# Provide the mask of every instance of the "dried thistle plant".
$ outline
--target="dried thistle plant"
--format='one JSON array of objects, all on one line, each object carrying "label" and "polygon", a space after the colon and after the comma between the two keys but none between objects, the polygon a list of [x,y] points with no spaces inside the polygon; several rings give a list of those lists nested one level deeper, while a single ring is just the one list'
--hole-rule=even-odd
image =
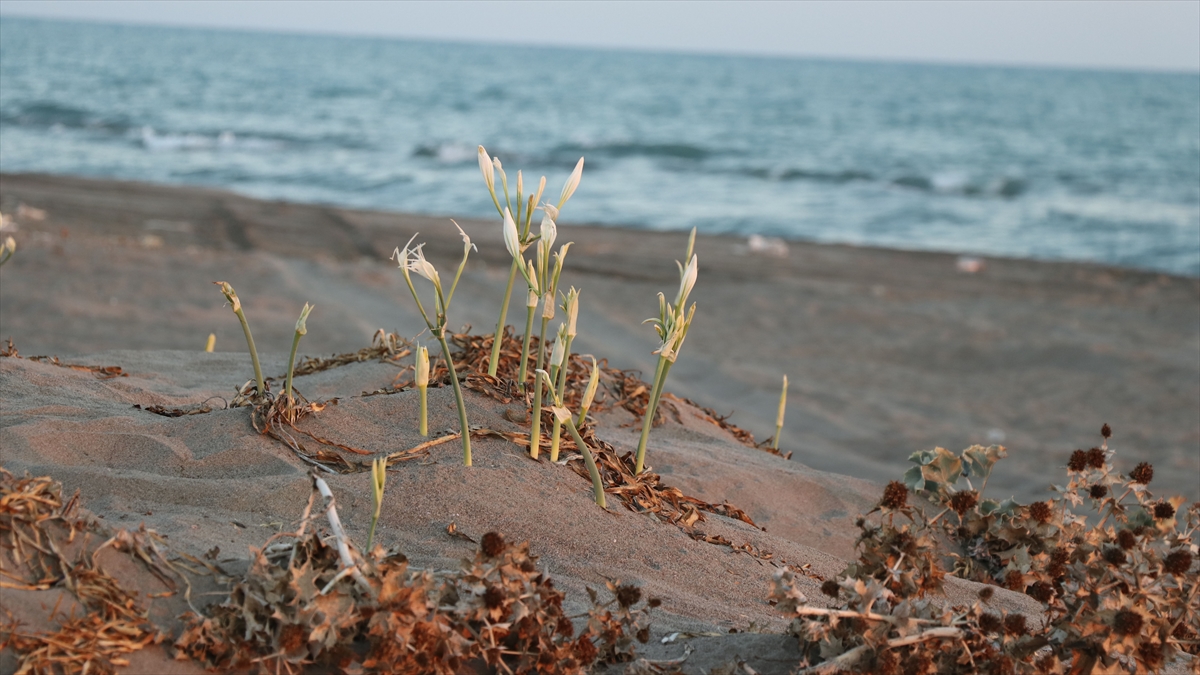
[{"label": "dried thistle plant", "polygon": [[[910,673],[1156,673],[1185,654],[1200,654],[1200,577],[1195,571],[1200,534],[1200,502],[1183,509],[1183,498],[1155,499],[1146,488],[1153,478],[1153,467],[1142,462],[1127,476],[1114,471],[1107,442],[1112,430],[1104,425],[1102,446],[1074,452],[1068,463],[1068,484],[1053,487],[1056,497],[1026,505],[980,497],[994,464],[1006,455],[1004,448],[974,446],[957,455],[939,448],[914,454],[905,482],[889,482],[877,507],[879,523],[860,518],[859,558],[821,590],[839,603],[833,610],[809,606],[786,570],[777,577],[772,597],[793,620],[792,631],[801,637],[805,658],[801,672]],[[1043,605],[1042,619],[989,611],[990,585],[970,607],[943,607],[926,596],[939,589],[947,572],[1024,593]],[[908,500],[912,491],[942,509],[932,519]],[[1092,516],[1074,511],[1081,506],[1091,507]],[[1200,659],[1191,658],[1191,671],[1200,669]]]}]

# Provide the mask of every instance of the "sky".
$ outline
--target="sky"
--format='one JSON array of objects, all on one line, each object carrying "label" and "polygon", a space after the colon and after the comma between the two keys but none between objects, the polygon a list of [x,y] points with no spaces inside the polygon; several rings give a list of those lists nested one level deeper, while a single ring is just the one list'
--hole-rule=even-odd
[{"label": "sky", "polygon": [[712,53],[753,54],[844,59],[1134,70],[1200,71],[1200,0],[1090,0],[1039,2],[1020,0],[956,2],[943,1],[737,2],[596,2],[581,0],[566,2],[370,2],[178,0],[123,1],[0,0],[0,16],[31,16],[78,20],[291,32],[384,36],[434,40]]}]

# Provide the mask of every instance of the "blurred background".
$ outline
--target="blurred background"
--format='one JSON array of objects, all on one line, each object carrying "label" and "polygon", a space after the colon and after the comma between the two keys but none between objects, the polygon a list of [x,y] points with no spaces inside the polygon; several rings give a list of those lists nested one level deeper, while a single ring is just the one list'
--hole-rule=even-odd
[{"label": "blurred background", "polygon": [[1091,261],[1195,277],[1200,275],[1200,2],[961,3],[614,3],[30,2],[7,0],[0,7],[0,169],[221,187],[256,197],[431,214],[490,217],[493,209],[478,175],[474,150],[481,142],[508,167],[548,176],[554,189],[581,155],[588,171],[564,221],[722,233],[1040,259]]}]

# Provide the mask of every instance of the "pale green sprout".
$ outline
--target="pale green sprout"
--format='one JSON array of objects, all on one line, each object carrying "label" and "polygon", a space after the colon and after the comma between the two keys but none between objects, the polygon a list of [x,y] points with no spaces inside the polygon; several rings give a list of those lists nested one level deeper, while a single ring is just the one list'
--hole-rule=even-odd
[{"label": "pale green sprout", "polygon": [[646,319],[646,323],[652,323],[660,339],[660,345],[653,353],[659,357],[644,419],[636,457],[635,475],[643,472],[647,442],[665,382],[683,344],[694,317],[695,303],[685,312],[684,307],[697,278],[698,268],[697,256],[693,253],[696,231],[693,227],[688,243],[685,266],[677,261],[680,274],[680,286],[673,304],[667,304],[664,294],[658,293],[660,312],[657,318]]},{"label": "pale green sprout", "polygon": [[543,388],[541,379],[535,375],[534,387],[533,406],[531,418],[530,445],[530,455],[532,459],[538,460],[540,448],[541,426],[542,392]]},{"label": "pale green sprout", "polygon": [[419,346],[415,356],[414,381],[419,393],[419,431],[422,437],[428,437],[427,412],[427,389],[429,381],[430,369],[428,348],[424,346]]},{"label": "pale green sprout", "polygon": [[313,307],[306,302],[295,327],[294,339],[292,343],[285,386],[286,404],[290,407],[292,404],[292,387],[294,368],[298,346],[301,337],[307,333],[306,324],[306,320]]},{"label": "pale green sprout", "polygon": [[549,374],[545,370],[537,369],[535,377],[541,378],[537,384],[538,391],[544,384],[553,397],[553,404],[552,409],[556,419],[566,426],[584,459],[590,477],[593,485],[594,499],[599,506],[606,509],[606,500],[601,477],[593,456],[588,445],[582,439],[568,409],[562,405],[562,400],[554,390]]},{"label": "pale green sprout", "polygon": [[258,356],[252,334],[235,289],[225,281],[217,281],[212,283],[219,285],[223,294],[241,323],[250,353],[255,374],[257,389],[256,397],[264,397],[267,392]]},{"label": "pale green sprout", "polygon": [[577,427],[581,427],[584,423],[591,405],[593,401],[598,387],[600,370],[598,363],[593,355],[591,356],[592,366],[589,380],[582,397],[580,410],[576,422]]},{"label": "pale green sprout", "polygon": [[386,480],[386,457],[376,457],[372,463],[372,491],[374,510],[369,530],[366,551],[371,551],[377,523],[380,516]]},{"label": "pale green sprout", "polygon": [[[448,309],[471,250],[475,247],[460,226],[455,221],[464,242],[463,255],[448,294],[444,290],[438,271],[426,260],[422,251],[423,244],[410,248],[416,234],[409,241],[403,250],[397,248],[392,258],[397,261],[420,312],[433,336],[439,341],[448,369],[458,408],[465,466],[471,466],[470,428],[467,419],[464,401],[445,334]],[[434,286],[435,294],[433,319],[429,314],[420,299],[411,278],[411,273],[415,273],[429,280]]]},{"label": "pale green sprout", "polygon": [[775,433],[773,441],[773,449],[778,450],[780,441],[780,437],[784,424],[786,406],[786,402],[788,386],[788,376],[784,374],[782,388],[777,415]]},{"label": "pale green sprout", "polygon": [[7,262],[14,256],[16,248],[16,243],[12,236],[7,236],[1,246],[0,244],[0,266]]}]

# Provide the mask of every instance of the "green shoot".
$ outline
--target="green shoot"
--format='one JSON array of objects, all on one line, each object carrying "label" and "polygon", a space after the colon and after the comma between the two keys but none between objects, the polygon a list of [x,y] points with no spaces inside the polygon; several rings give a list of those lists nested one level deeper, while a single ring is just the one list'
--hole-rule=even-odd
[{"label": "green shoot", "polygon": [[377,523],[380,516],[383,497],[386,481],[386,457],[376,457],[372,463],[372,493],[374,505],[374,510],[369,530],[366,552],[370,552],[373,542]]},{"label": "green shoot", "polygon": [[778,450],[780,441],[780,437],[784,423],[788,385],[788,380],[787,375],[783,375],[783,381],[777,416],[775,432],[772,446],[774,450]]},{"label": "green shoot", "polygon": [[[439,342],[447,365],[458,409],[465,466],[471,466],[470,429],[466,414],[465,404],[446,337],[447,311],[473,245],[464,231],[455,223],[464,241],[464,253],[449,291],[445,294],[439,273],[425,258],[422,250],[423,244],[410,248],[415,235],[411,238],[402,251],[397,247],[392,258],[397,261],[416,304],[430,331]],[[410,276],[414,272],[433,283],[435,292],[434,313],[432,318],[423,305]]]},{"label": "green shoot", "polygon": [[419,431],[422,437],[428,437],[427,410],[427,389],[429,381],[430,367],[427,347],[421,345],[417,350],[415,361],[414,381],[419,393]]},{"label": "green shoot", "polygon": [[264,397],[267,392],[258,356],[252,334],[235,289],[229,283],[222,281],[212,282],[218,285],[241,323],[250,353],[255,374],[257,389],[256,397]]},{"label": "green shoot", "polygon": [[543,382],[554,398],[553,410],[556,420],[566,426],[584,459],[588,472],[593,484],[594,499],[600,507],[606,508],[606,500],[602,480],[593,456],[588,445],[582,439],[569,411],[562,405],[562,401],[553,388],[553,384],[548,373],[544,370],[536,370],[542,381],[537,384],[540,391]]},{"label": "green shoot", "polygon": [[292,394],[292,385],[294,368],[298,346],[301,337],[307,333],[306,326],[306,320],[313,307],[306,302],[295,327],[295,332],[288,364],[288,368],[285,387],[286,404],[290,407],[293,399]]},{"label": "green shoot", "polygon": [[693,227],[689,240],[685,259],[689,261],[686,266],[677,262],[680,273],[680,285],[674,304],[668,304],[663,294],[658,294],[660,310],[659,317],[645,320],[653,325],[660,338],[660,347],[653,352],[659,357],[644,419],[636,457],[635,475],[643,472],[647,442],[665,382],[683,344],[694,317],[695,303],[685,312],[684,307],[697,278],[698,267],[697,256],[693,253],[696,231]]}]

